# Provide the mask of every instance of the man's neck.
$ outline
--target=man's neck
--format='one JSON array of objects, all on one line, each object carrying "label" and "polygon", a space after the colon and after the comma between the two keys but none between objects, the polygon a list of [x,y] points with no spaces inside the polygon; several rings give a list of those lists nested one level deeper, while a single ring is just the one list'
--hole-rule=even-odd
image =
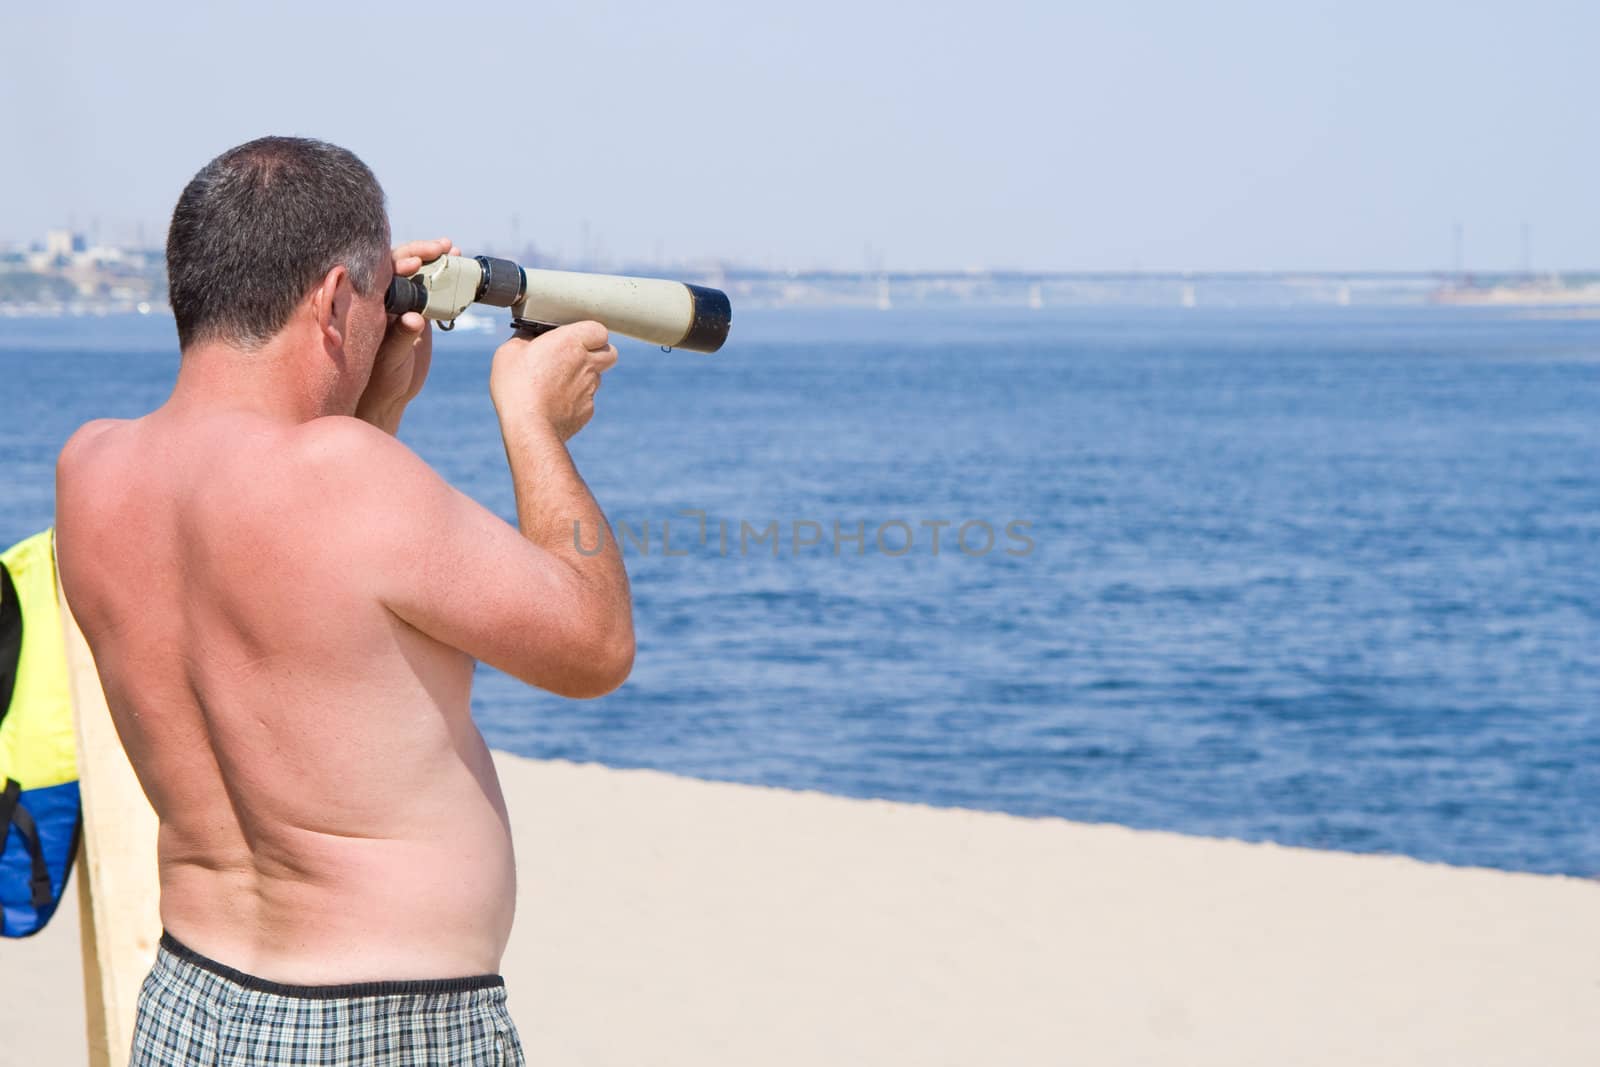
[{"label": "man's neck", "polygon": [[257,349],[245,350],[224,343],[210,342],[197,343],[184,350],[169,408],[246,411],[281,423],[298,424],[331,414],[351,414],[337,397],[338,378],[330,367],[323,371],[315,357],[282,335]]}]

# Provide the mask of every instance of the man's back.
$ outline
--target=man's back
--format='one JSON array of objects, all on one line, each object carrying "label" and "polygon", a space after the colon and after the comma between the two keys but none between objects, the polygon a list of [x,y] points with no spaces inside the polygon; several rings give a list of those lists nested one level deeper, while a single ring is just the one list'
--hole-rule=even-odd
[{"label": "man's back", "polygon": [[618,358],[604,327],[591,321],[505,342],[495,352],[489,381],[518,505],[514,527],[455,490],[393,436],[429,371],[432,335],[419,313],[387,314],[390,281],[456,249],[447,238],[391,247],[382,191],[370,169],[343,148],[303,138],[264,137],[226,151],[200,170],[180,195],[166,242],[169,294],[181,356],[171,398],[138,421],[90,423],[71,438],[57,463],[56,547],[61,586],[93,653],[109,710],[157,819],[163,939],[137,1001],[133,1067],[267,1062],[521,1064],[498,965],[511,927],[516,884],[507,815],[489,754],[469,715],[474,659],[565,697],[601,696],[623,682],[635,650],[627,578],[615,541],[581,552],[571,531],[607,528],[565,445],[592,417],[601,376]]},{"label": "man's back", "polygon": [[[375,570],[427,566],[426,559],[388,558],[376,569],[364,516],[344,513],[329,468],[360,462],[365,430],[337,417],[288,426],[242,412],[171,411],[171,406],[141,420],[86,426],[62,454],[58,508],[62,573],[71,604],[92,648],[120,736],[161,821],[162,918],[167,930],[193,949],[263,978],[301,984],[468,975],[495,972],[511,925],[515,878],[506,815],[490,756],[468,713],[473,660],[403,622],[379,600]],[[406,476],[381,463],[381,452],[365,458],[373,478]]]}]

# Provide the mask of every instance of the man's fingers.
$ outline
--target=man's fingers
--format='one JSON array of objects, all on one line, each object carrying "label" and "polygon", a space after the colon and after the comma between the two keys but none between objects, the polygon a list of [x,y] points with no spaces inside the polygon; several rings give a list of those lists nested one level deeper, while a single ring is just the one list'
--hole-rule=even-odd
[{"label": "man's fingers", "polygon": [[394,320],[384,338],[383,345],[385,349],[396,348],[403,351],[412,348],[427,325],[426,319],[417,312],[407,312]]},{"label": "man's fingers", "polygon": [[601,372],[608,370],[618,362],[618,351],[614,345],[608,345],[593,355],[593,364]]},{"label": "man's fingers", "polygon": [[454,246],[446,240],[430,241],[411,242],[398,246],[393,250],[393,254],[396,259],[412,256],[418,257],[426,261],[444,253]]},{"label": "man's fingers", "polygon": [[400,261],[414,257],[420,262],[427,262],[447,253],[459,255],[459,251],[448,237],[438,239],[408,242],[395,247],[393,253],[396,264],[396,272],[400,273]]},{"label": "man's fingers", "polygon": [[423,254],[429,252],[439,253],[453,247],[453,242],[448,236],[435,239],[428,239],[406,242],[396,248],[396,253],[408,253]]},{"label": "man's fingers", "polygon": [[582,321],[568,325],[565,329],[571,331],[571,336],[580,343],[590,352],[597,352],[608,346],[609,338],[609,332],[603,324],[593,321]]}]

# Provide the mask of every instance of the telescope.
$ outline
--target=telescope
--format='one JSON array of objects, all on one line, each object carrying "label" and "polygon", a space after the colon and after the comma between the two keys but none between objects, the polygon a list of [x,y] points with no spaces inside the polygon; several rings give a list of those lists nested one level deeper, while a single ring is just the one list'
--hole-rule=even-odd
[{"label": "telescope", "polygon": [[414,275],[393,278],[384,302],[391,315],[415,311],[447,328],[473,303],[512,309],[512,326],[521,337],[532,337],[567,323],[596,320],[612,331],[666,347],[708,353],[720,349],[731,327],[731,306],[724,291],[670,280],[525,268],[507,259],[445,255],[422,265]]}]

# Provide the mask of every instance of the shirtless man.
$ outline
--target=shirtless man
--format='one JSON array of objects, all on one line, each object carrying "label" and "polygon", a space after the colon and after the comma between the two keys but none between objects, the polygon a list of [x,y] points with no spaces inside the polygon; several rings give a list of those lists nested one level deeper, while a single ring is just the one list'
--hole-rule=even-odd
[{"label": "shirtless man", "polygon": [[171,399],[142,419],[88,423],[68,441],[57,466],[57,544],[62,585],[93,654],[117,731],[158,818],[163,948],[141,994],[132,1063],[522,1063],[498,970],[512,923],[516,881],[507,815],[491,757],[468,712],[475,659],[565,697],[599,697],[626,679],[634,652],[629,588],[614,538],[593,556],[574,549],[573,522],[593,531],[606,522],[564,445],[592,417],[594,392],[617,356],[600,324],[580,323],[496,351],[489,382],[515,486],[518,529],[453,489],[392,435],[428,373],[429,326],[414,313],[390,320],[383,299],[390,279],[452,249],[448,239],[390,247],[382,192],[371,172],[349,152],[317,141],[267,137],[225,152],[194,177],[177,203],[167,244],[170,288],[182,355]]}]

